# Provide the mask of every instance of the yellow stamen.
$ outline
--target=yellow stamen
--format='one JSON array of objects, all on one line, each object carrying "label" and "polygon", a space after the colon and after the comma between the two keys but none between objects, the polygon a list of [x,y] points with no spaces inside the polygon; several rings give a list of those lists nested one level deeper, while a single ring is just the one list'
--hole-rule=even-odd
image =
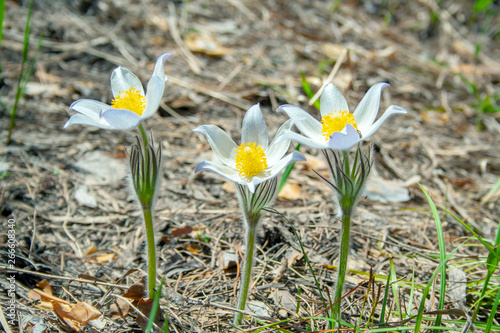
[{"label": "yellow stamen", "polygon": [[141,116],[145,109],[146,105],[146,100],[143,94],[139,91],[132,87],[128,90],[120,91],[119,95],[111,101],[111,106],[116,109],[126,109],[131,111]]},{"label": "yellow stamen", "polygon": [[241,177],[247,178],[251,179],[252,177],[257,175],[267,169],[267,160],[265,152],[261,145],[256,146],[256,142],[252,143],[242,143],[236,150],[235,164],[238,171]]},{"label": "yellow stamen", "polygon": [[322,133],[327,142],[329,140],[331,135],[335,132],[338,132],[344,129],[347,124],[351,124],[356,130],[358,130],[354,115],[353,115],[347,111],[335,111],[322,117],[321,121],[322,125]]}]

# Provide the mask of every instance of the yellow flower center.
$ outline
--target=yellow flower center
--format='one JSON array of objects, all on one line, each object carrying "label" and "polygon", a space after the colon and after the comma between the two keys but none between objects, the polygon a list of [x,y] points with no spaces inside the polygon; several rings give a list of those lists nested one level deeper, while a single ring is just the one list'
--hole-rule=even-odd
[{"label": "yellow flower center", "polygon": [[252,143],[242,143],[236,150],[235,164],[240,176],[242,177],[251,179],[252,177],[257,175],[267,169],[267,160],[264,149],[259,144],[257,147],[256,142]]},{"label": "yellow flower center", "polygon": [[331,135],[335,132],[338,132],[344,129],[347,124],[351,124],[357,131],[357,124],[356,124],[354,115],[345,110],[343,111],[335,111],[326,115],[322,117],[321,121],[322,125],[322,133],[327,142],[329,140]]},{"label": "yellow flower center", "polygon": [[120,91],[119,95],[111,101],[111,106],[116,109],[124,109],[129,110],[141,116],[145,109],[146,104],[146,100],[143,94],[139,91],[132,87],[128,90]]}]

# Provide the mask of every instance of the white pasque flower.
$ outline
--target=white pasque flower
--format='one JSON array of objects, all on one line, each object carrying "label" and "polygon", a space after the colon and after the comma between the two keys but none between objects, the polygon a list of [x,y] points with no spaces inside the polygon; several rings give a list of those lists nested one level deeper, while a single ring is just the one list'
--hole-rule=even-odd
[{"label": "white pasque flower", "polygon": [[95,126],[106,129],[127,130],[135,127],[143,120],[150,117],[157,111],[162,97],[167,76],[165,74],[164,61],[173,54],[165,53],[158,57],[154,69],[151,79],[148,81],[146,93],[141,82],[137,76],[127,69],[120,66],[112,72],[110,80],[113,97],[114,97],[110,105],[95,100],[87,99],[81,99],[76,101],[71,104],[70,109],[79,112],[71,116],[64,126],[64,129],[74,124],[82,124]]},{"label": "white pasque flower", "polygon": [[289,147],[290,140],[275,140],[285,131],[291,130],[292,120],[286,121],[279,129],[273,141],[269,144],[267,128],[260,106],[256,103],[246,113],[242,123],[241,144],[238,146],[228,134],[215,125],[203,125],[193,130],[205,135],[212,149],[223,164],[206,161],[200,162],[197,166],[195,171],[210,170],[234,182],[248,187],[249,191],[254,193],[256,186],[276,176],[290,163],[296,161],[306,161],[305,157],[296,150],[284,157]]},{"label": "white pasque flower", "polygon": [[340,91],[331,83],[325,86],[320,99],[320,107],[321,121],[317,120],[307,112],[293,105],[282,105],[276,110],[286,112],[293,122],[303,135],[290,131],[284,133],[283,139],[292,139],[314,148],[327,149],[345,150],[355,145],[359,142],[367,139],[374,134],[387,118],[393,114],[405,114],[407,111],[399,106],[391,105],[377,121],[375,121],[379,108],[382,89],[389,84],[381,82],[372,86],[365,95],[353,113],[349,113],[348,103]]}]

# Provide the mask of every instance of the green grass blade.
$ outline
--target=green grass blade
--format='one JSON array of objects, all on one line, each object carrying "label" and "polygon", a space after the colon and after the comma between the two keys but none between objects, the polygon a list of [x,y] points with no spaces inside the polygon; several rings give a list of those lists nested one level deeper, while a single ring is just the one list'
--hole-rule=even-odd
[{"label": "green grass blade", "polygon": [[396,302],[396,306],[398,311],[399,320],[402,320],[402,310],[399,301],[399,285],[397,279],[395,266],[393,261],[392,258],[389,258],[390,262],[390,275],[389,273],[390,279],[390,283],[392,288],[394,301]]},{"label": "green grass blade", "polygon": [[[5,0],[0,0],[0,46],[3,39],[3,24],[5,12]],[[0,69],[1,71],[1,66]]]},{"label": "green grass blade", "polygon": [[[500,301],[500,292],[498,292],[493,305],[492,308],[491,313],[488,319],[487,324],[485,331],[485,333],[488,333],[492,331],[493,321],[496,312]],[[494,330],[497,332],[499,331]]]},{"label": "green grass blade", "polygon": [[[312,90],[303,73],[301,73],[301,76],[302,80],[301,79],[303,89],[307,97],[310,99],[314,97],[314,94]],[[320,108],[320,101],[318,100],[316,100],[313,105],[319,110]]]},{"label": "green grass blade", "polygon": [[474,313],[472,317],[472,321],[475,321],[480,308],[481,302],[484,297],[489,285],[490,280],[495,271],[496,271],[499,260],[498,261],[498,256],[500,253],[500,220],[499,222],[499,226],[497,230],[497,233],[494,245],[495,247],[494,252],[489,252],[486,263],[487,269],[487,274],[485,278],[484,282]]},{"label": "green grass blade", "polygon": [[486,9],[489,4],[493,2],[493,0],[476,0],[474,6],[474,10],[477,14],[478,13]]},{"label": "green grass blade", "polygon": [[[14,104],[11,110],[11,114],[9,127],[7,139],[7,144],[10,144],[12,132],[15,125],[15,121],[17,110],[18,103],[21,98],[27,83],[30,78],[26,76],[26,69],[28,52],[29,48],[29,39],[30,33],[31,17],[33,0],[30,0],[28,7],[28,11],[26,21],[25,32],[24,37],[22,59],[21,68],[17,84],[16,93]],[[27,71],[28,72],[32,72],[32,69]],[[34,63],[32,66],[34,67]]]},{"label": "green grass blade", "polygon": [[23,66],[26,63],[27,59],[29,44],[30,28],[31,24],[31,20],[32,8],[33,0],[30,0],[28,6],[28,11],[26,21],[24,39],[23,45],[22,62]]},{"label": "green grass blade", "polygon": [[152,330],[155,319],[159,306],[159,301],[161,296],[162,286],[164,281],[162,280],[160,283],[158,290],[155,294],[148,322],[146,328],[145,333],[150,333]]},{"label": "green grass blade", "polygon": [[299,297],[301,294],[301,292],[302,290],[300,285],[298,285],[297,288],[297,293],[296,310],[295,312],[298,316],[300,309],[301,298]]},{"label": "green grass blade", "polygon": [[481,204],[483,204],[487,201],[488,201],[487,197],[488,198],[500,189],[500,179],[499,177],[493,186],[486,194],[481,201]]},{"label": "green grass blade", "polygon": [[413,306],[413,302],[415,287],[415,267],[414,265],[412,272],[412,276],[411,285],[410,294],[408,302],[407,309],[406,317],[405,319],[410,317],[411,315],[411,310]]},{"label": "green grass blade", "polygon": [[440,262],[440,263],[429,280],[422,294],[422,298],[419,307],[416,319],[415,327],[414,331],[415,333],[419,333],[421,324],[425,310],[425,303],[426,299],[434,280],[438,274],[442,267],[445,267],[444,262]]},{"label": "green grass blade", "polygon": [[492,273],[496,270],[498,262],[499,262],[498,256],[500,256],[500,220],[499,222],[499,226],[497,230],[497,233],[494,245],[495,249],[494,249],[496,256],[491,251],[488,255],[487,260],[487,267],[488,271]]},{"label": "green grass blade", "polygon": [[385,322],[385,315],[388,297],[389,292],[390,280],[390,275],[389,273],[387,277],[385,291],[383,301],[382,308],[380,316],[380,322],[383,323]]},{"label": "green grass blade", "polygon": [[[293,168],[295,164],[295,162],[291,162],[286,168],[281,178],[278,190],[278,194],[280,192],[286,183]],[[299,151],[301,144],[300,146],[300,142],[295,148],[295,150]]]},{"label": "green grass blade", "polygon": [[441,209],[450,215],[454,218],[460,223],[472,234],[479,240],[486,249],[488,249],[490,255],[494,256],[499,262],[500,260],[500,252],[496,250],[492,247],[481,237],[471,228],[461,220],[455,215],[444,208],[440,207]]},{"label": "green grass blade", "polygon": [[[440,258],[440,262],[444,264],[441,267],[441,272],[440,295],[438,305],[438,310],[444,309],[444,305],[446,290],[446,255],[444,239],[441,222],[437,209],[432,199],[423,186],[419,184],[420,187],[427,199],[432,211],[433,216],[435,221],[438,239],[438,243]],[[438,315],[436,318],[436,326],[440,326],[442,316]]]}]

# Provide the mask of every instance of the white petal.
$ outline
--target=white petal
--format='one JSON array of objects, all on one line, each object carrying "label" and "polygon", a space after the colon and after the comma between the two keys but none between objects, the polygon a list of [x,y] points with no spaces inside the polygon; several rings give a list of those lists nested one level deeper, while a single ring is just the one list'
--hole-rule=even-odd
[{"label": "white petal", "polygon": [[74,102],[70,105],[69,109],[76,111],[84,115],[94,121],[94,122],[101,123],[100,115],[101,111],[111,108],[111,106],[101,102],[95,100],[87,99],[81,99]]},{"label": "white petal", "polygon": [[289,154],[269,168],[268,169],[268,170],[272,176],[271,176],[265,179],[273,178],[272,177],[277,175],[292,162],[301,161],[306,161],[306,159],[301,153],[297,151],[293,151],[293,152]]},{"label": "white petal", "polygon": [[252,182],[247,182],[243,184],[241,183],[239,184],[244,185],[246,185],[251,193],[255,193],[255,189],[257,185],[265,181],[262,179],[257,177],[253,177],[251,181]]},{"label": "white petal", "polygon": [[234,166],[234,161],[236,154],[237,145],[227,133],[220,128],[214,125],[203,125],[193,130],[200,133],[205,135],[211,147],[214,152],[224,164],[230,166]]},{"label": "white petal", "polygon": [[281,142],[283,140],[293,140],[310,147],[315,148],[321,149],[325,149],[329,148],[325,139],[323,136],[319,137],[319,140],[312,139],[301,135],[295,132],[291,131],[285,131],[280,137],[276,139],[277,142]]},{"label": "white petal", "polygon": [[373,123],[376,117],[379,110],[380,104],[381,92],[384,87],[389,85],[386,83],[381,82],[372,86],[365,95],[360,102],[353,113],[356,122],[359,130],[364,134],[367,130]]},{"label": "white petal", "polygon": [[363,136],[363,140],[368,138],[374,134],[378,129],[385,121],[387,118],[394,114],[404,114],[408,112],[403,108],[399,107],[400,106],[390,105],[381,117],[372,125],[365,129],[366,132],[361,131],[361,132]]},{"label": "white petal", "polygon": [[142,115],[144,119],[151,117],[158,109],[163,95],[165,83],[160,77],[154,75],[149,81],[147,86],[146,99],[146,107]]},{"label": "white petal", "polygon": [[113,96],[116,98],[121,91],[126,91],[133,87],[144,95],[144,90],[141,82],[138,77],[126,68],[120,66],[112,72],[110,82]]},{"label": "white petal", "polygon": [[246,182],[242,181],[241,177],[239,175],[238,171],[234,169],[224,165],[207,161],[202,161],[196,166],[195,172],[198,172],[202,170],[207,170],[212,171],[231,181],[239,183],[246,185]]},{"label": "white petal", "polygon": [[168,58],[173,55],[170,53],[166,53],[161,55],[157,58],[152,76],[153,77],[151,78],[156,77],[160,78],[163,82],[167,81],[167,77],[165,74],[165,68],[164,64],[167,58]]},{"label": "white petal", "polygon": [[267,126],[261,110],[259,104],[255,104],[247,111],[242,122],[242,126],[241,143],[247,144],[256,142],[257,144],[262,146],[265,150],[268,146],[268,139]]},{"label": "white petal", "polygon": [[239,183],[243,185],[247,185],[250,192],[254,193],[257,185],[275,177],[289,164],[293,162],[300,161],[306,161],[306,159],[299,151],[294,151],[288,155],[284,158],[278,161],[278,162],[266,169],[265,173],[266,177],[254,176],[249,183],[242,179]]},{"label": "white petal", "polygon": [[103,110],[101,113],[101,118],[105,119],[114,129],[125,130],[134,128],[142,121],[142,117],[135,113],[129,110],[123,109],[116,109],[112,108],[107,110]]},{"label": "white petal", "polygon": [[107,129],[113,129],[113,127],[108,124],[103,120],[99,121],[96,121],[82,114],[76,114],[72,116],[71,116],[69,120],[65,123],[64,128],[66,128],[74,124],[79,124],[95,126],[100,128]]},{"label": "white petal", "polygon": [[142,115],[144,119],[151,117],[157,110],[160,104],[163,95],[165,84],[168,78],[165,74],[165,68],[164,63],[168,57],[173,55],[169,53],[165,53],[160,56],[156,61],[154,70],[151,78],[148,82],[146,90],[146,108]]},{"label": "white petal", "polygon": [[286,139],[278,140],[278,139],[285,131],[289,131],[293,124],[291,120],[287,120],[278,130],[273,140],[266,151],[266,154],[268,165],[272,165],[281,159],[286,152],[288,151],[290,143],[290,139]]},{"label": "white petal", "polygon": [[346,100],[340,90],[336,86],[329,82],[325,87],[321,95],[320,100],[320,111],[322,118],[326,115],[335,111],[349,111],[348,105]]},{"label": "white petal", "polygon": [[344,129],[345,133],[343,132],[334,132],[330,137],[328,144],[330,149],[342,150],[346,150],[353,146],[360,141],[359,135],[355,128],[351,124],[347,124]]},{"label": "white petal", "polygon": [[316,139],[321,136],[322,128],[322,124],[307,112],[293,105],[286,104],[279,107],[276,111],[282,111],[286,112],[292,121],[302,133],[306,136],[311,138]]}]

